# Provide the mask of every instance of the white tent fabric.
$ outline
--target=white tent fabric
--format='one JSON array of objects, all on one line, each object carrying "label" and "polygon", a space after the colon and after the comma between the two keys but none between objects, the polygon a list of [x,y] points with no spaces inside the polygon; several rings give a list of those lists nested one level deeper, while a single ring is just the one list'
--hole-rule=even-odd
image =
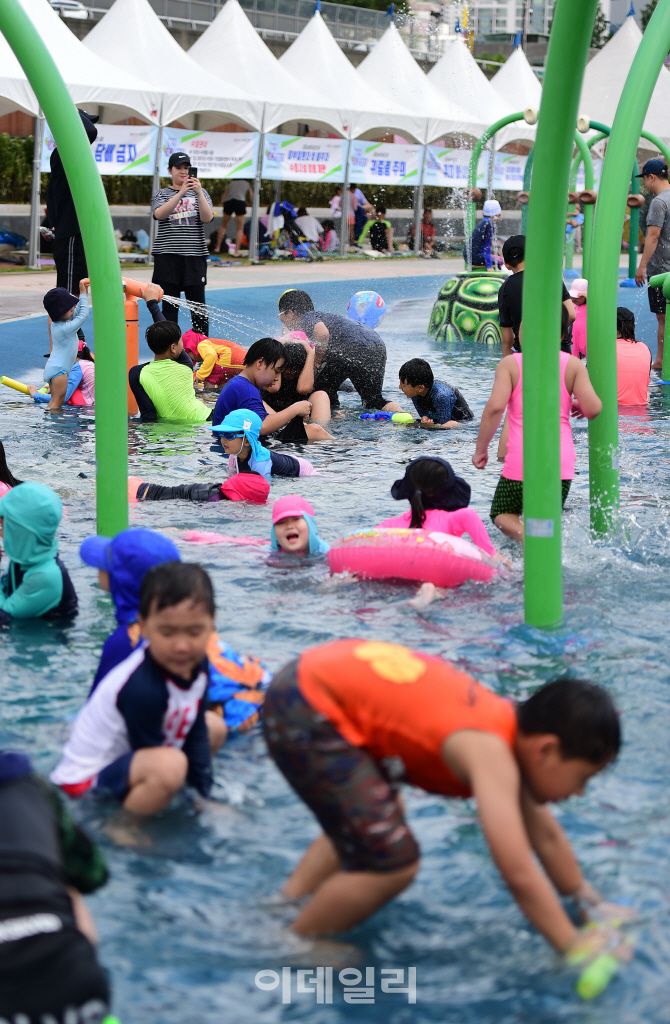
[{"label": "white tent fabric", "polygon": [[253,26],[237,0],[228,0],[207,30],[197,39],[187,53],[200,67],[211,69],[216,76],[221,69],[242,88],[255,97],[266,102],[264,125],[265,131],[271,131],[286,122],[298,120],[310,123],[310,127],[329,127],[338,132],[342,131],[341,117],[338,110],[313,88],[312,81],[316,76],[302,74],[299,80],[279,63]]},{"label": "white tent fabric", "polygon": [[542,90],[540,82],[532,69],[521,47],[517,47],[505,63],[491,80],[491,84],[504,101],[511,105],[515,111],[522,111],[530,107],[540,109]]},{"label": "white tent fabric", "polygon": [[[73,102],[89,109],[102,106],[107,120],[118,120],[131,116],[138,116],[147,121],[157,124],[160,110],[160,90],[131,73],[123,73],[106,60],[93,55],[73,34],[46,0],[19,0],[47,46],[66,84]],[[38,111],[38,104],[24,74],[4,37],[0,35],[0,114],[20,109],[35,116]]]},{"label": "white tent fabric", "polygon": [[[233,120],[253,129],[261,127],[262,104],[238,85],[214,76],[192,60],[162,23],[147,0],[116,0],[111,8],[84,39],[84,45],[99,58],[103,57],[124,71],[140,67],[143,73],[163,95],[161,123],[168,124],[176,120],[202,131]],[[225,67],[227,58],[225,50],[219,52],[217,66]]]},{"label": "white tent fabric", "polygon": [[392,103],[362,78],[341,50],[322,18],[321,14],[317,11],[288,49],[279,59],[279,63],[296,78],[311,77],[317,69],[319,90],[327,97],[333,97],[341,113],[342,135],[356,137],[374,129],[395,129],[408,133],[419,140],[424,130],[425,118],[413,115],[408,108]]},{"label": "white tent fabric", "polygon": [[[633,16],[629,16],[611,39],[593,58],[586,67],[580,101],[579,113],[611,126],[613,122],[627,76],[642,38],[642,34]],[[670,121],[668,115],[670,108],[670,71],[662,66],[644,122],[644,128],[656,135],[670,145]]]},{"label": "white tent fabric", "polygon": [[484,110],[466,112],[453,99],[438,91],[416,62],[401,37],[395,25],[391,23],[386,31],[357,69],[358,73],[370,87],[378,86],[397,106],[404,105],[418,114],[423,122],[423,128],[419,130],[419,140],[424,144],[445,134],[464,133],[478,138],[490,123]]},{"label": "white tent fabric", "polygon": [[[455,101],[472,119],[484,118],[487,127],[508,114],[518,111],[519,107],[514,107],[495,90],[460,37],[452,37],[445,42],[443,55],[427,75],[428,79],[441,95]],[[513,139],[535,140],[535,128],[521,121],[502,130],[496,137],[496,149]]]}]

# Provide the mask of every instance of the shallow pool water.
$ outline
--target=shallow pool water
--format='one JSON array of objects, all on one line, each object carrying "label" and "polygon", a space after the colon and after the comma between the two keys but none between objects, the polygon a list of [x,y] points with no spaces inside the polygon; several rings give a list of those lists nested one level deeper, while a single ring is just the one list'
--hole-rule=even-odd
[{"label": "shallow pool water", "polygon": [[[113,846],[101,831],[110,812],[83,800],[74,811],[98,837],[109,859],[113,880],[90,901],[101,932],[100,956],[112,975],[116,1013],[124,1024],[243,1024],[367,1022],[465,1024],[583,1022],[590,1024],[659,1024],[670,1021],[670,961],[668,753],[670,620],[666,585],[670,563],[670,400],[655,386],[647,415],[621,420],[623,529],[615,543],[593,543],[588,532],[587,429],[576,424],[577,474],[564,517],[565,625],[552,634],[523,627],[521,553],[507,541],[515,571],[487,586],[468,584],[419,613],[406,605],[412,588],[395,585],[336,583],[320,558],[272,563],[265,552],[249,548],[179,546],[184,558],[200,559],[215,579],[218,629],[228,641],[278,667],[308,646],[348,635],[400,641],[452,659],[501,694],[523,695],[542,682],[565,672],[594,679],[611,689],[623,714],[625,747],[619,762],[558,812],[590,877],[610,898],[630,901],[642,910],[635,960],[594,1004],[581,1004],[553,954],[526,924],[503,887],[484,846],[472,804],[408,791],[409,816],[424,853],[419,878],[402,897],[347,937],[349,947],[329,955],[335,965],[332,1003],[318,1001],[315,992],[298,992],[299,971],[325,962],[286,937],[284,916],[266,904],[317,829],[270,762],[259,734],[233,738],[216,759],[215,805],[199,815],[187,798],[146,828],[152,846],[130,850]],[[84,412],[50,418],[18,394],[0,388],[0,432],[16,475],[53,485],[65,502],[61,552],[78,590],[81,612],[71,629],[30,622],[1,632],[0,743],[29,751],[40,771],[49,772],[90,684],[102,641],[114,625],[110,601],[77,557],[79,541],[95,529],[93,417]],[[379,288],[390,307],[381,331],[389,349],[386,395],[398,399],[397,368],[413,354],[430,358],[438,377],[459,385],[476,414],[475,424],[440,434],[360,420],[357,396],[342,395],[347,418],[333,422],[334,443],[304,449],[322,476],[273,484],[273,498],[298,490],[313,502],[322,535],[328,540],[399,512],[388,491],[410,458],[429,453],[445,455],[473,486],[473,505],[486,520],[499,466],[477,473],[470,463],[480,414],[488,394],[498,353],[469,345],[439,346],[424,334],[441,278],[380,281]],[[207,429],[132,424],[130,432],[131,471],[149,481],[221,480],[224,461],[211,450]],[[170,529],[200,528],[264,537],[269,535],[270,507],[174,502],[145,504],[131,511],[131,524]],[[45,323],[35,320],[0,327],[1,372],[28,380],[43,362]],[[282,287],[208,293],[209,300],[244,318],[256,336],[277,330],[276,301]],[[338,970],[374,968],[374,1004],[345,1003]],[[417,1002],[380,990],[380,970],[413,967],[417,970]],[[370,281],[310,286],[316,305],[342,311],[356,287],[375,287]],[[290,968],[291,1001],[282,1003],[282,987],[264,991],[254,984],[257,971]],[[620,292],[619,303],[645,310],[644,294]],[[654,325],[648,314],[641,316],[642,337],[653,346]],[[301,988],[314,988],[314,976],[301,976]]]}]

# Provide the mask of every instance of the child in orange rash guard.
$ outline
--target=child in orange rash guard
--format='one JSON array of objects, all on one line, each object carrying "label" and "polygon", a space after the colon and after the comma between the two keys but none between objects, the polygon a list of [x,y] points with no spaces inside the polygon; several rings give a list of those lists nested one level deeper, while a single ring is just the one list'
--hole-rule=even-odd
[{"label": "child in orange rash guard", "polygon": [[408,826],[398,792],[400,780],[447,797],[476,798],[481,824],[494,860],[523,913],[553,947],[565,954],[584,950],[586,963],[607,944],[619,947],[615,930],[604,923],[585,933],[577,929],[566,913],[557,894],[573,897],[586,915],[601,921],[616,913],[584,879],[568,840],[546,804],[582,792],[588,779],[616,759],[621,739],[617,712],[606,691],[586,681],[561,679],[546,685],[517,707],[446,662],[392,643],[343,640],[308,650],[276,674],[266,697],[263,727],[270,754],[295,791],[314,813],[323,828],[282,890],[291,901],[310,896],[291,927],[301,935],[314,936],[345,931],[362,922],[410,884],[419,868],[419,848]]},{"label": "child in orange rash guard", "polygon": [[243,370],[242,360],[246,351],[235,344],[223,340],[211,339],[191,329],[182,335],[183,347],[195,363],[200,362],[200,365],[195,372],[195,376],[198,381],[214,386],[222,386],[230,378]]}]

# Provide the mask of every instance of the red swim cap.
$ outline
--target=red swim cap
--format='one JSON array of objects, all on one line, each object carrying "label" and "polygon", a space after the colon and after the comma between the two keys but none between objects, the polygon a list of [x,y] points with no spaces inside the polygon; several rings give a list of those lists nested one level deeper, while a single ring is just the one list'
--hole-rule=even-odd
[{"label": "red swim cap", "polygon": [[258,504],[266,503],[270,490],[270,486],[267,480],[261,474],[249,473],[242,474],[238,473],[226,480],[221,487],[222,494],[231,501],[248,501]]}]

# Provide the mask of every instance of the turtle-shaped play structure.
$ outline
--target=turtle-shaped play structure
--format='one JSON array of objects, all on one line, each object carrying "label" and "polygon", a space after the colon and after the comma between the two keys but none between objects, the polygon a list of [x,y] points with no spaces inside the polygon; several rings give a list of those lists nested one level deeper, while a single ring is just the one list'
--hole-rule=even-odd
[{"label": "turtle-shaped play structure", "polygon": [[507,275],[491,271],[472,270],[459,273],[448,279],[442,287],[433,308],[427,334],[436,336],[437,340],[456,341],[473,341],[486,344],[500,344],[501,338],[497,301],[498,292]]}]

